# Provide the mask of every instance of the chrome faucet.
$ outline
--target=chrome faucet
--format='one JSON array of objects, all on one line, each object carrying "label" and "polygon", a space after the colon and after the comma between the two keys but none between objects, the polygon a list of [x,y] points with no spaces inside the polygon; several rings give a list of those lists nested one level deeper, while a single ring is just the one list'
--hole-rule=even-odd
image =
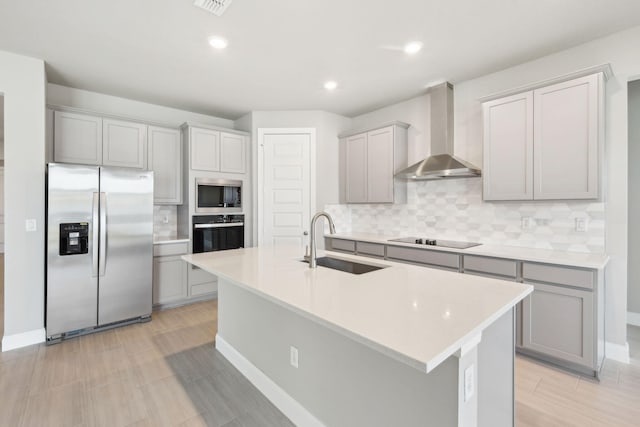
[{"label": "chrome faucet", "polygon": [[317,268],[316,257],[316,251],[315,232],[316,222],[320,217],[324,216],[327,220],[329,224],[330,234],[336,234],[335,226],[333,220],[329,214],[323,211],[320,211],[313,216],[311,220],[310,242],[309,268]]}]

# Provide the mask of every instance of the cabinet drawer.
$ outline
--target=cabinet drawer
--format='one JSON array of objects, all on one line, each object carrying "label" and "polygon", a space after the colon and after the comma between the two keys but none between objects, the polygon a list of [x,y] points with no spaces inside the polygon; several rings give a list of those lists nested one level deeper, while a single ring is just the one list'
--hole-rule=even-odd
[{"label": "cabinet drawer", "polygon": [[216,276],[201,269],[196,267],[190,267],[188,274],[188,281],[190,286],[204,283],[217,281]]},{"label": "cabinet drawer", "polygon": [[352,253],[355,252],[355,241],[339,239],[332,239],[331,244],[331,248],[334,250],[350,252]]},{"label": "cabinet drawer", "polygon": [[214,292],[218,291],[217,290],[217,281],[213,282],[210,282],[194,285],[191,286],[191,296],[196,296]]},{"label": "cabinet drawer", "polygon": [[523,265],[523,279],[565,285],[589,289],[593,289],[595,278],[595,272],[592,270],[572,268],[524,262]]},{"label": "cabinet drawer", "polygon": [[506,276],[515,279],[517,275],[517,261],[466,255],[463,257],[463,264],[465,272],[470,271],[502,276]]},{"label": "cabinet drawer", "polygon": [[404,247],[388,246],[387,249],[387,258],[403,261],[409,261],[457,269],[459,268],[459,255],[451,253],[419,249],[405,248]]},{"label": "cabinet drawer", "polygon": [[154,245],[153,250],[154,256],[165,256],[182,255],[188,252],[188,242],[180,242],[182,243],[158,244]]},{"label": "cabinet drawer", "polygon": [[357,254],[371,255],[381,257],[385,257],[385,246],[381,244],[377,244],[364,242],[357,242]]}]

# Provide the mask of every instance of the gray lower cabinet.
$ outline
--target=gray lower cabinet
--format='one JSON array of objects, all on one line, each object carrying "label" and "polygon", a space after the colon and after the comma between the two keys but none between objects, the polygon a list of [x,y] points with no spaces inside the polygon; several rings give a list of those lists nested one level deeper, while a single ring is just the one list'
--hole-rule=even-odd
[{"label": "gray lower cabinet", "polygon": [[180,256],[168,256],[164,257],[154,257],[153,269],[153,304],[158,305],[167,304],[182,300],[187,297],[187,266]]},{"label": "gray lower cabinet", "polygon": [[188,243],[184,242],[175,242],[177,243],[159,244],[154,244],[153,279],[153,304],[157,306],[176,303],[186,299],[188,295],[187,292],[187,265],[180,257],[188,252]]},{"label": "gray lower cabinet", "polygon": [[526,262],[522,262],[522,278],[523,282],[534,286],[534,292],[523,301],[522,310],[522,350],[551,357],[554,362],[569,362],[571,367],[581,370],[586,369],[597,373],[604,357],[604,336],[603,275],[595,270]]},{"label": "gray lower cabinet", "polygon": [[424,264],[430,267],[434,267],[458,271],[460,264],[460,255],[449,252],[428,250],[394,246],[387,246],[387,257],[388,259],[421,264]]},{"label": "gray lower cabinet", "polygon": [[597,375],[604,358],[604,272],[595,269],[581,268],[483,256],[452,252],[327,237],[324,246],[329,250],[421,265],[503,280],[522,282],[535,286],[533,293],[516,305],[515,316],[516,326],[515,347],[520,352],[583,372]]},{"label": "gray lower cabinet", "polygon": [[173,306],[186,304],[206,299],[215,298],[217,290],[217,277],[200,269],[189,266],[180,257],[188,252],[188,242],[183,242],[154,244],[153,283],[153,306]]},{"label": "gray lower cabinet", "polygon": [[522,348],[532,350],[556,358],[588,367],[594,367],[595,363],[594,358],[595,349],[594,330],[595,323],[594,300],[592,291],[569,288],[561,286],[528,282],[524,282],[534,285],[534,292],[523,301],[522,314],[523,327]]}]

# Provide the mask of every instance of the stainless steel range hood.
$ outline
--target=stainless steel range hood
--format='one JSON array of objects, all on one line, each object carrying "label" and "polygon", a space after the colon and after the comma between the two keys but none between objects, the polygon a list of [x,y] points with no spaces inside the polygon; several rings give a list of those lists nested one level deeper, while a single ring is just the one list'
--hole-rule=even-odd
[{"label": "stainless steel range hood", "polygon": [[453,87],[450,83],[446,82],[433,87],[429,91],[431,99],[430,117],[431,139],[431,155],[425,159],[408,167],[395,174],[397,178],[416,180],[430,180],[448,178],[476,177],[481,175],[480,168],[453,155]]}]

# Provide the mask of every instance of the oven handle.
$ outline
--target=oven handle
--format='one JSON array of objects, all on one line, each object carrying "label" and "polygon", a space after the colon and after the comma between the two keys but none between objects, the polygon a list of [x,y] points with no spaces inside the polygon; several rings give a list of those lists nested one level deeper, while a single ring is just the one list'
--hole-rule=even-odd
[{"label": "oven handle", "polygon": [[244,222],[236,222],[234,223],[225,223],[203,224],[196,224],[195,223],[194,228],[199,229],[218,228],[229,227],[237,227],[244,226]]}]

